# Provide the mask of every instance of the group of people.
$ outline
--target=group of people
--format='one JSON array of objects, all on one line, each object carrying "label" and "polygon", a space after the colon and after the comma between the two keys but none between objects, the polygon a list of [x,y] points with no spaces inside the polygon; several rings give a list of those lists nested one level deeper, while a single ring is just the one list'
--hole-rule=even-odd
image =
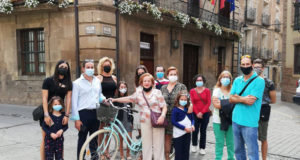
[{"label": "group of people", "polygon": [[[204,76],[199,74],[194,77],[194,87],[188,91],[186,86],[179,82],[179,73],[177,68],[172,66],[165,71],[164,67],[158,65],[155,70],[155,77],[148,72],[146,67],[141,65],[136,68],[134,93],[128,94],[128,84],[124,81],[119,81],[113,74],[115,67],[113,59],[106,57],[100,59],[97,68],[98,75],[95,76],[94,60],[84,60],[82,67],[82,75],[76,80],[71,82],[70,69],[68,62],[61,60],[56,64],[54,75],[45,79],[42,88],[44,117],[40,119],[43,139],[41,146],[41,159],[63,159],[63,133],[67,130],[69,117],[75,121],[75,127],[78,131],[77,159],[88,134],[90,135],[109,124],[109,120],[97,116],[96,103],[106,103],[108,98],[117,105],[121,107],[129,105],[138,109],[139,113],[135,119],[129,113],[119,110],[118,117],[131,137],[134,125],[138,130],[142,141],[142,155],[141,159],[146,160],[168,160],[173,144],[175,149],[175,160],[189,160],[191,140],[192,142],[191,152],[198,152],[204,155],[206,146],[206,131],[211,114],[213,121],[213,128],[216,142],[215,149],[215,160],[222,160],[224,144],[226,141],[228,159],[247,160],[245,145],[246,145],[249,159],[254,160],[259,160],[258,145],[258,138],[262,143],[262,158],[266,160],[267,150],[267,130],[270,111],[270,103],[276,103],[276,94],[273,82],[263,76],[264,65],[262,60],[258,59],[253,62],[250,56],[246,55],[241,58],[241,70],[244,74],[234,80],[229,71],[223,71],[218,78],[212,94],[209,88],[206,88],[206,80]],[[156,123],[160,125],[169,122],[163,127],[155,127],[151,122],[151,112],[160,113]],[[129,149],[127,149],[126,158],[123,152],[123,143],[121,137],[120,152],[121,160],[131,159]],[[89,145],[91,152],[96,151],[100,136]],[[99,159],[110,159],[110,154],[106,153]],[[197,141],[200,130],[200,142]],[[210,109],[211,102],[215,108]]]}]

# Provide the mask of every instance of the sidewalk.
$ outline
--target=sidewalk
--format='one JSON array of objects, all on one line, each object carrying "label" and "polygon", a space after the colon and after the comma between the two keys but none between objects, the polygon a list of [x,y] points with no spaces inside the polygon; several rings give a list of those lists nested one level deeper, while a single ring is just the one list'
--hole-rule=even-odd
[{"label": "sidewalk", "polygon": [[[40,160],[39,151],[41,139],[41,130],[38,123],[32,120],[31,112],[35,107],[0,104],[0,160],[14,160],[18,159],[27,160]],[[268,159],[273,160],[291,160],[300,159],[300,106],[294,105],[296,104],[282,102],[278,98],[278,103],[273,105],[272,106],[271,117],[269,125],[268,139],[269,141],[269,148]],[[77,135],[78,133],[74,126],[74,122],[70,121],[69,128],[64,136],[65,136],[65,160],[75,160],[76,158]],[[212,128],[212,122],[210,121],[207,131],[207,144],[206,151],[207,153],[204,157],[197,153],[191,153],[191,160],[210,160],[214,159],[214,149],[215,145],[214,134]],[[226,148],[224,148],[225,160],[227,157]]]}]

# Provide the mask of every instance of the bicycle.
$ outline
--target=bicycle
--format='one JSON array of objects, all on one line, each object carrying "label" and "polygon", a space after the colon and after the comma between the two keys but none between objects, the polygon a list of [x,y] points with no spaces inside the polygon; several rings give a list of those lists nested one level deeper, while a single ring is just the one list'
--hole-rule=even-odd
[{"label": "bicycle", "polygon": [[[138,141],[135,141],[131,138],[121,122],[117,119],[118,113],[117,111],[116,113],[112,121],[111,121],[109,126],[97,131],[88,137],[84,144],[83,145],[80,151],[80,155],[79,159],[82,160],[95,160],[100,158],[106,154],[107,154],[111,155],[110,159],[116,159],[117,154],[119,150],[119,145],[120,141],[119,136],[120,134],[122,136],[123,140],[126,144],[128,146],[127,149],[130,149],[130,152],[133,159],[135,159],[140,158],[142,150],[142,142],[140,138]],[[89,147],[88,146],[94,138],[98,138],[98,136],[102,136],[103,137],[102,142],[100,142],[95,150],[95,152],[91,153],[91,151]],[[133,112],[137,113],[139,112],[135,110],[130,108],[130,106],[122,107],[116,107],[110,100],[109,102],[111,107],[115,108],[117,110],[123,110],[127,112],[131,110]],[[170,158],[174,158],[174,153],[170,154]],[[96,105],[99,107],[99,104]]]},{"label": "bicycle", "polygon": [[[120,138],[119,140],[119,135],[121,135],[124,141],[127,145],[131,152],[131,156],[138,157],[140,156],[142,149],[142,144],[141,139],[136,142],[134,142],[132,138],[131,138],[121,122],[117,119],[118,112],[117,111],[113,119],[110,123],[110,125],[90,135],[83,145],[80,152],[80,160],[98,159],[105,155],[107,153],[111,155],[111,159],[115,159],[117,155],[119,148]],[[91,151],[88,145],[89,145],[91,141],[95,138],[98,138],[98,136],[102,136],[102,142],[101,142],[97,145],[97,147],[94,152],[91,152]],[[111,106],[117,110],[123,110],[131,114],[127,111],[131,110],[133,112],[139,113],[138,112],[130,108],[130,106],[122,107],[115,107],[111,101],[109,101],[110,105]],[[97,107],[101,106],[97,103]]]}]

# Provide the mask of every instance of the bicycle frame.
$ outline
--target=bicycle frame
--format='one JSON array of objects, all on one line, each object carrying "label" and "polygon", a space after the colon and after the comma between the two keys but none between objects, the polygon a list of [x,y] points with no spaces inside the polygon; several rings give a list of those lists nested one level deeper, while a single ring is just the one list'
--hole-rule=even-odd
[{"label": "bicycle frame", "polygon": [[[107,142],[109,142],[113,135],[111,134],[115,133],[117,135],[118,139],[119,143],[120,141],[120,140],[119,136],[120,134],[124,141],[127,145],[130,150],[136,152],[140,152],[142,149],[142,144],[141,140],[134,142],[130,136],[129,135],[122,123],[117,119],[118,113],[119,112],[117,112],[112,122],[110,122],[110,126],[108,127],[104,127],[105,130],[109,130],[111,131],[108,138]],[[101,145],[98,146],[101,146],[105,142],[106,136],[106,134],[103,138]],[[107,148],[110,145],[106,145],[103,151],[104,152]],[[119,110],[118,108],[114,106],[114,108],[118,109]],[[121,145],[123,145],[122,143]],[[100,149],[99,147],[98,149]]]}]

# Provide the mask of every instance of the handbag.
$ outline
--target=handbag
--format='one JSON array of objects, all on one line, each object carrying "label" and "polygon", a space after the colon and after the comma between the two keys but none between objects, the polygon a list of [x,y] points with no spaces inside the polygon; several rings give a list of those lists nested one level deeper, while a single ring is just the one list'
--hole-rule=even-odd
[{"label": "handbag", "polygon": [[149,104],[144,94],[144,92],[142,92],[144,98],[146,102],[148,107],[149,107],[150,111],[150,115],[152,127],[155,128],[165,128],[168,124],[167,120],[165,119],[163,123],[164,124],[157,124],[158,117],[159,118],[161,115],[161,113],[155,112],[151,110],[153,109],[151,109]]},{"label": "handbag", "polygon": [[32,113],[33,119],[35,121],[37,121],[43,118],[44,117],[44,113],[43,106],[42,104],[40,105],[34,109]]}]

